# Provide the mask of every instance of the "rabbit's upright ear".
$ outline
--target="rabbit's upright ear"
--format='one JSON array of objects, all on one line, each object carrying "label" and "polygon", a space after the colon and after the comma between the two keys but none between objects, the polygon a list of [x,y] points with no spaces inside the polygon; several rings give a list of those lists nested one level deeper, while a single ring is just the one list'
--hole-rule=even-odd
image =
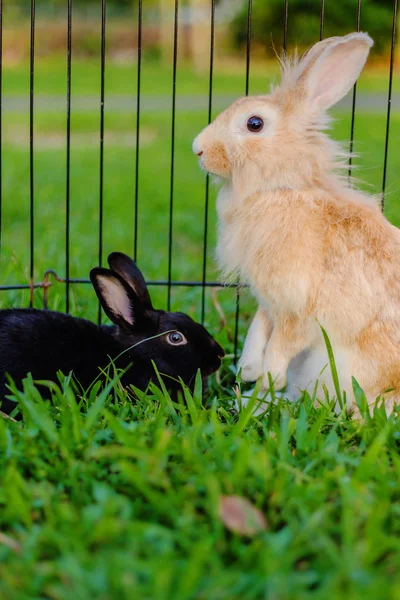
[{"label": "rabbit's upright ear", "polygon": [[114,323],[122,327],[133,326],[140,317],[143,311],[140,300],[129,285],[116,273],[104,268],[98,267],[91,270],[90,277],[92,284],[105,313]]},{"label": "rabbit's upright ear", "polygon": [[119,274],[134,291],[140,300],[144,309],[153,309],[152,304],[146,283],[141,272],[132,259],[123,253],[117,252],[113,252],[107,258],[111,270]]},{"label": "rabbit's upright ear", "polygon": [[373,40],[365,33],[353,33],[346,36],[329,38],[314,45],[300,63],[297,81],[297,85],[310,103],[312,109],[323,112],[336,103],[347,94],[358,78],[366,62]]}]

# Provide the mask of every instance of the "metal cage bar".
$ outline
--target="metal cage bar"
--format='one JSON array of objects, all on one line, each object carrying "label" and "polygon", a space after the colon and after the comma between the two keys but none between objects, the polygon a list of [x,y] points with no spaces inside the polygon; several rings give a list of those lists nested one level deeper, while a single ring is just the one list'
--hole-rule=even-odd
[{"label": "metal cage bar", "polygon": [[[105,64],[106,42],[106,15],[107,5],[106,0],[102,0],[101,11],[101,45],[100,68],[100,145],[99,168],[99,222],[98,241],[99,245],[98,252],[98,262],[101,267],[103,258],[103,231],[104,209],[104,121],[105,99]],[[100,302],[98,305],[98,323],[101,324],[102,312]]]},{"label": "metal cage bar", "polygon": [[288,18],[289,4],[289,0],[285,0],[284,13],[284,20],[283,41],[283,50],[286,54],[287,49],[288,29]]},{"label": "metal cage bar", "polygon": [[66,312],[69,313],[70,303],[70,215],[70,179],[71,157],[71,79],[72,57],[72,0],[68,0],[67,27],[67,89],[66,142],[66,196],[65,209],[66,213],[65,220],[65,268],[66,276],[65,274],[66,283],[65,296]]},{"label": "metal cage bar", "polygon": [[29,267],[31,294],[29,304],[31,307],[33,304],[33,293],[34,271],[34,191],[34,105],[34,82],[35,50],[35,0],[31,0],[30,29],[30,61],[29,102],[29,120],[30,142],[30,154],[29,158],[30,180],[30,203],[29,207],[30,211],[30,263]]},{"label": "metal cage bar", "polygon": [[[353,85],[352,106],[351,120],[350,135],[349,158],[349,162],[348,175],[350,179],[352,172],[352,163],[353,155],[352,157],[354,142],[354,138],[355,116],[356,104],[357,86],[357,82]],[[358,33],[360,30],[361,6],[361,0],[358,0],[357,9],[357,16],[356,29]]]},{"label": "metal cage bar", "polygon": [[174,199],[174,178],[175,156],[175,138],[176,94],[177,59],[178,51],[178,32],[179,0],[175,0],[174,7],[174,22],[173,45],[173,63],[172,86],[172,106],[171,129],[171,145],[170,178],[169,214],[168,247],[168,270],[167,309],[170,310],[171,306],[171,293],[172,271],[172,255],[173,233],[173,221]]},{"label": "metal cage bar", "polygon": [[143,14],[142,7],[142,0],[138,0],[138,26],[137,33],[138,37],[137,50],[137,75],[136,112],[136,127],[135,172],[134,208],[134,229],[133,252],[134,260],[137,261],[138,245],[138,219],[139,197],[139,164],[140,142],[140,126],[141,92],[141,79],[142,57],[142,18]]},{"label": "metal cage bar", "polygon": [[[190,288],[203,286],[213,288],[236,288],[236,283],[228,284],[220,282],[208,281],[203,283],[202,281],[192,281],[177,280],[169,282],[172,287],[188,287]],[[40,288],[48,287],[50,286],[43,281],[37,282],[32,285],[28,284],[13,284],[0,286],[0,291],[6,291],[23,289]],[[166,287],[168,285],[168,281],[164,280],[145,281],[148,286]],[[78,278],[71,278],[68,283],[71,285],[80,284],[89,284],[91,283],[90,279]],[[55,281],[66,283],[66,279],[57,276]]]},{"label": "metal cage bar", "polygon": [[[209,199],[209,186],[210,184],[208,172],[206,175],[205,197],[204,214],[203,248],[202,281],[201,312],[201,322],[204,323],[205,315],[205,286],[207,275],[207,262],[208,240],[208,221]],[[215,0],[211,0],[210,38],[210,51],[209,74],[208,116],[208,125],[211,121],[212,111],[213,80],[214,64],[214,52],[215,30]]]},{"label": "metal cage bar", "polygon": [[0,0],[0,251],[1,253],[2,235],[2,212],[3,194],[2,175],[3,173],[2,169],[3,165],[2,148],[3,130],[2,132],[3,109],[3,0]]},{"label": "metal cage bar", "polygon": [[382,184],[381,203],[382,210],[384,210],[385,202],[386,181],[387,173],[388,150],[389,144],[390,123],[391,109],[392,91],[393,73],[395,53],[397,17],[398,0],[394,0],[393,5],[393,18],[392,25],[391,48],[389,72],[389,81],[388,92],[387,111],[386,126],[385,143]]},{"label": "metal cage bar", "polygon": [[[51,284],[46,283],[43,277],[43,281],[39,281],[30,286],[29,283],[16,283],[8,285],[0,285],[0,291],[19,290],[28,290],[32,288],[41,288],[50,287]],[[203,281],[180,281],[171,281],[171,287],[188,287],[190,288],[199,287],[203,285]],[[216,288],[236,288],[236,283],[222,283],[218,281],[206,281],[204,284],[205,287]],[[159,279],[161,280],[146,281],[146,285],[164,287],[169,283],[164,279]],[[90,279],[71,278],[68,283],[74,285],[83,283],[87,284],[91,283]],[[55,272],[51,270],[52,274],[54,274],[56,280],[62,283],[66,283],[65,277],[59,277]]]},{"label": "metal cage bar", "polygon": [[[248,0],[247,13],[247,22],[246,45],[246,61],[245,84],[245,95],[247,96],[249,93],[250,69],[251,49],[251,37],[252,15],[252,0]],[[234,361],[237,362],[239,327],[240,305],[240,281],[238,281],[236,291],[235,325],[234,332]]]},{"label": "metal cage bar", "polygon": [[319,36],[320,41],[323,39],[324,35],[324,30],[325,10],[325,0],[321,0],[320,17],[320,38]]}]

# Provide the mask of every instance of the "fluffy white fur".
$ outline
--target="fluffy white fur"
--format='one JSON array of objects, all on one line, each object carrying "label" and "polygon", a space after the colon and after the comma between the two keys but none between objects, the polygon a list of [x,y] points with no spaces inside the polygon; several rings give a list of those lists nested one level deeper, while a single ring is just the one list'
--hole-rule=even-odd
[{"label": "fluffy white fur", "polygon": [[[272,374],[277,390],[287,384],[289,396],[298,396],[298,390],[313,386],[328,361],[320,325],[328,332],[334,351],[342,387],[352,399],[351,375],[356,377],[371,402],[380,394],[385,395],[388,411],[400,397],[400,233],[382,215],[375,199],[352,188],[347,178],[340,175],[344,152],[324,133],[330,121],[325,112],[349,91],[361,72],[373,42],[366,33],[354,33],[346,36],[331,38],[318,43],[300,60],[283,61],[282,83],[267,96],[247,97],[235,102],[198,135],[192,146],[203,169],[224,180],[217,201],[219,222],[217,258],[226,279],[238,276],[249,284],[260,305],[250,329],[239,365],[244,379],[264,378],[264,388],[268,387],[267,372]],[[247,130],[247,119],[254,115],[264,119],[264,129],[258,134]],[[320,380],[334,393],[329,369],[325,369]]]}]

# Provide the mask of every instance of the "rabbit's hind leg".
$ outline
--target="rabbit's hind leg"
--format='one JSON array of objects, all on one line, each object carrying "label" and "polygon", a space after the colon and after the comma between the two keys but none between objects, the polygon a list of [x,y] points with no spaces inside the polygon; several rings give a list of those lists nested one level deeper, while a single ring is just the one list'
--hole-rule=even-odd
[{"label": "rabbit's hind leg", "polygon": [[312,343],[315,332],[306,319],[302,319],[293,316],[287,317],[276,322],[265,352],[263,368],[263,388],[267,390],[270,386],[270,376],[272,379],[276,390],[280,390],[287,385],[287,373],[290,362],[298,355],[306,350]]}]

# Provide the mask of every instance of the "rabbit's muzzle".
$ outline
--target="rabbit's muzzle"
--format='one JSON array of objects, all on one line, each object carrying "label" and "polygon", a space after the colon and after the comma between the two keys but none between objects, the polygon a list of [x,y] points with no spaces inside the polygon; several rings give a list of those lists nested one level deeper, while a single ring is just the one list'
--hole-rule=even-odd
[{"label": "rabbit's muzzle", "polygon": [[225,355],[223,348],[215,341],[215,346],[212,350],[212,360],[209,356],[201,368],[202,375],[206,377],[210,376],[212,374],[217,371],[220,367],[223,359]]},{"label": "rabbit's muzzle", "polygon": [[224,143],[212,136],[209,127],[202,131],[195,139],[192,146],[192,150],[198,157],[201,168],[207,172],[223,178],[227,178],[231,171],[230,163]]}]

